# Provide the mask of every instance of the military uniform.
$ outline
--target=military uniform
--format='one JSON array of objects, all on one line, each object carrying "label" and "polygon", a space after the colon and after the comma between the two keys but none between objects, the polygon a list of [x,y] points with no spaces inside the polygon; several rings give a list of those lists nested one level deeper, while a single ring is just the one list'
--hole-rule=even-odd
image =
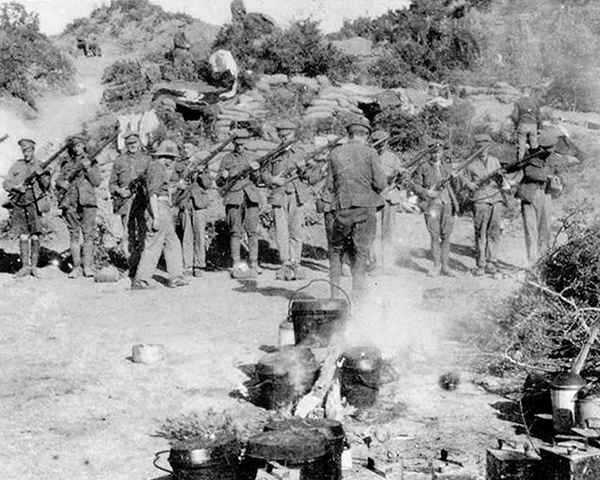
[{"label": "military uniform", "polygon": [[[264,182],[271,190],[267,202],[272,205],[275,219],[276,236],[279,250],[280,260],[284,265],[289,264],[296,265],[300,263],[303,241],[304,213],[301,207],[308,201],[308,188],[301,178],[296,177],[291,181],[287,181],[282,185],[274,184],[274,178],[287,173],[296,174],[298,170],[304,167],[302,160],[303,154],[302,149],[296,145],[292,145],[287,151],[280,155],[271,162],[263,175]],[[280,126],[288,126],[284,124]]]},{"label": "military uniform", "polygon": [[173,40],[173,48],[172,53],[175,66],[180,66],[189,59],[189,52],[191,45],[186,36],[185,31],[182,24],[179,29],[174,35]]},{"label": "military uniform", "polygon": [[[28,274],[37,275],[36,265],[39,258],[40,245],[39,236],[42,232],[41,216],[49,205],[46,195],[50,185],[51,177],[49,172],[45,172],[37,176],[26,185],[22,185],[26,178],[35,173],[39,164],[33,155],[30,160],[23,158],[16,161],[9,170],[3,183],[3,187],[9,194],[11,206],[11,227],[14,234],[20,236],[20,252],[22,268],[17,272],[17,276],[23,276]],[[21,139],[18,144],[23,148],[34,148],[35,141],[27,139]]]},{"label": "military uniform", "polygon": [[[146,216],[150,225],[145,239],[144,247],[136,274],[131,289],[142,289],[150,287],[150,281],[159,261],[161,254],[164,254],[168,274],[170,278],[169,285],[175,287],[184,285],[183,277],[182,256],[181,244],[176,234],[171,211],[171,196],[170,189],[172,177],[172,171],[162,164],[159,159],[155,158],[149,162],[146,177],[146,190],[149,203]],[[174,158],[178,155],[177,147],[174,143],[167,140],[161,144],[154,155]],[[159,222],[156,229],[154,221]],[[154,211],[153,203],[157,207]]]},{"label": "military uniform", "polygon": [[[477,274],[486,273],[496,273],[497,251],[500,239],[503,204],[503,199],[501,189],[502,184],[501,177],[489,179],[485,184],[479,185],[480,181],[501,168],[499,160],[486,152],[466,168],[464,176],[466,185],[472,192],[475,238]],[[491,144],[491,138],[484,133],[475,137],[477,147]]]},{"label": "military uniform", "polygon": [[[381,191],[385,188],[386,180],[380,165],[377,153],[373,148],[360,141],[351,138],[347,144],[335,148],[331,153],[326,188],[333,193],[332,210],[335,211],[330,250],[330,281],[335,286],[339,286],[342,269],[342,254],[351,249],[353,286],[352,290],[355,297],[360,298],[364,293],[366,285],[366,268],[370,250],[376,234],[376,209],[382,206]],[[366,122],[358,121],[347,126],[350,134],[356,131],[370,132],[370,128]],[[338,295],[336,289],[332,289],[332,295]]]},{"label": "military uniform", "polygon": [[[116,158],[112,168],[108,186],[112,199],[114,213],[120,216],[123,230],[123,247],[129,255],[129,273],[131,277],[135,276],[135,271],[143,248],[146,231],[146,225],[144,213],[146,203],[145,192],[143,186],[145,174],[150,161],[150,156],[139,151],[134,153],[124,152]],[[127,189],[128,196],[121,196],[121,189]]]},{"label": "military uniform", "polygon": [[[550,243],[551,199],[551,177],[558,178],[559,170],[559,161],[557,155],[551,152],[557,141],[556,137],[550,134],[543,133],[539,140],[540,147],[534,150],[530,150],[527,155],[533,157],[518,169],[515,181],[520,181],[518,185],[516,195],[521,201],[521,210],[523,221],[528,261],[531,266],[547,251]],[[508,167],[507,172],[512,173],[514,169]]]},{"label": "military uniform", "polygon": [[[193,175],[191,184],[184,183],[180,184],[175,196],[174,203],[178,209],[182,233],[183,269],[190,272],[195,276],[200,276],[202,269],[206,268],[206,235],[207,211],[210,201],[209,191],[212,187],[213,180],[207,168],[202,171]],[[188,163],[194,163],[207,155],[198,152],[187,160]],[[177,173],[177,179],[185,181],[184,177],[186,170]]]},{"label": "military uniform", "polygon": [[[93,262],[97,207],[96,188],[100,186],[102,179],[99,164],[94,160],[90,161],[87,156],[82,146],[80,151],[74,150],[78,145],[83,145],[83,139],[74,136],[70,141],[70,158],[62,164],[56,183],[58,190],[59,204],[70,235],[71,251],[73,262],[73,270],[70,276],[78,276],[80,272],[80,267],[83,263],[83,275],[88,276],[93,276]],[[83,262],[81,255],[81,234],[83,238]]]},{"label": "military uniform", "polygon": [[523,159],[527,149],[527,145],[533,149],[538,148],[538,129],[540,121],[540,111],[538,103],[528,95],[515,102],[511,116],[516,127],[518,150],[518,159]]},{"label": "military uniform", "polygon": [[[226,217],[230,233],[230,247],[233,266],[237,266],[240,262],[240,252],[241,240],[244,230],[248,236],[249,266],[255,270],[258,265],[258,242],[259,208],[261,196],[257,183],[259,179],[258,173],[251,170],[250,162],[254,159],[247,151],[234,151],[223,157],[216,178],[216,182],[219,187],[226,185],[230,179],[245,171],[249,171],[248,175],[238,179],[225,193],[223,200],[226,210]],[[249,133],[235,133],[240,138],[249,138]]]},{"label": "military uniform", "polygon": [[440,271],[445,274],[452,275],[449,265],[450,238],[454,225],[456,216],[459,210],[459,204],[453,187],[450,182],[443,188],[435,198],[430,198],[428,192],[451,174],[451,170],[449,164],[441,164],[435,165],[428,161],[421,164],[414,174],[411,180],[411,187],[420,199],[420,206],[424,213],[426,226],[431,238],[431,252],[434,264],[433,268],[429,273],[436,276]]}]

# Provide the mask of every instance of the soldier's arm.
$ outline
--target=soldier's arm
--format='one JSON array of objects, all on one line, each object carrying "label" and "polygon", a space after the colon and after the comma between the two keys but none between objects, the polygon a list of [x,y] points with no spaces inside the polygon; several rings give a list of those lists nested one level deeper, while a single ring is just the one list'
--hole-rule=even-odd
[{"label": "soldier's arm", "polygon": [[115,162],[112,167],[110,177],[109,176],[108,188],[111,195],[114,196],[118,191],[120,189],[119,182],[118,164]]},{"label": "soldier's arm", "polygon": [[93,161],[89,167],[90,168],[86,168],[85,174],[93,187],[99,187],[102,181],[102,177],[100,168],[97,162]]},{"label": "soldier's arm", "polygon": [[14,164],[9,170],[5,179],[3,183],[3,187],[7,192],[14,191],[23,191],[22,186],[22,179],[20,179],[18,173],[15,168]]},{"label": "soldier's arm", "polygon": [[379,157],[374,150],[370,153],[369,158],[371,167],[372,179],[372,187],[375,192],[379,193],[383,191],[387,184],[387,179],[382,167]]}]

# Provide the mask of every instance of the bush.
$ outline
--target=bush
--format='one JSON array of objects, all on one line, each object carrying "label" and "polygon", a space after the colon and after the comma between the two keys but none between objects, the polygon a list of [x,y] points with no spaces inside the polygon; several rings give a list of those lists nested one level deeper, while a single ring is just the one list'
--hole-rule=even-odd
[{"label": "bush", "polygon": [[0,66],[0,91],[5,92],[24,101],[30,105],[35,107],[35,97],[42,90],[50,87],[61,86],[72,80],[74,73],[72,65],[57,48],[53,46],[46,36],[39,32],[39,20],[36,14],[27,12],[22,5],[13,2],[3,4],[0,8]]},{"label": "bush", "polygon": [[409,87],[415,83],[416,77],[412,72],[410,66],[398,58],[389,54],[376,60],[367,66],[367,72],[372,78],[375,84],[383,88],[405,88]]}]

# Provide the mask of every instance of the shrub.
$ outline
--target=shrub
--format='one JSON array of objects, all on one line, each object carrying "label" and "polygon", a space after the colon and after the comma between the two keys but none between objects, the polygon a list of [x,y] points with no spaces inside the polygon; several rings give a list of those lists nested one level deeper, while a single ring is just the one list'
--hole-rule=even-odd
[{"label": "shrub", "polygon": [[367,71],[377,85],[386,88],[406,88],[414,84],[416,77],[412,72],[410,66],[400,59],[389,54],[377,59],[368,65]]}]

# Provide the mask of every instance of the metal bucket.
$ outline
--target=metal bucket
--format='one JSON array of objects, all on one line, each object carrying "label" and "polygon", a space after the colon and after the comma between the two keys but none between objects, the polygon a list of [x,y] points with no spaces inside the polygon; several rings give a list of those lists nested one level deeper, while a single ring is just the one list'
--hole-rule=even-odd
[{"label": "metal bucket", "polygon": [[571,433],[571,429],[575,424],[575,403],[578,393],[586,383],[580,375],[569,372],[561,372],[553,381],[551,388],[552,411],[553,425],[555,432],[568,434]]},{"label": "metal bucket", "polygon": [[325,299],[305,298],[296,298],[297,294],[319,281],[330,282],[320,279],[310,282],[296,291],[292,296],[288,305],[288,321],[293,324],[295,341],[295,345],[300,345],[320,348],[327,347],[334,336],[342,334],[349,316],[351,303],[347,294],[340,288],[346,298],[329,298]]},{"label": "metal bucket", "polygon": [[281,322],[279,326],[278,337],[278,345],[280,348],[284,346],[291,345],[296,345],[295,339],[294,328],[293,324],[287,318]]},{"label": "metal bucket", "polygon": [[341,394],[347,401],[350,405],[361,408],[371,406],[376,402],[381,381],[381,374],[383,362],[380,350],[373,346],[366,345],[351,348],[341,356],[339,364],[341,368]]},{"label": "metal bucket", "polygon": [[575,418],[577,426],[584,428],[588,427],[588,420],[595,420],[596,422],[600,422],[600,395],[597,394],[593,395],[589,395],[585,397],[577,399],[575,405]]}]

